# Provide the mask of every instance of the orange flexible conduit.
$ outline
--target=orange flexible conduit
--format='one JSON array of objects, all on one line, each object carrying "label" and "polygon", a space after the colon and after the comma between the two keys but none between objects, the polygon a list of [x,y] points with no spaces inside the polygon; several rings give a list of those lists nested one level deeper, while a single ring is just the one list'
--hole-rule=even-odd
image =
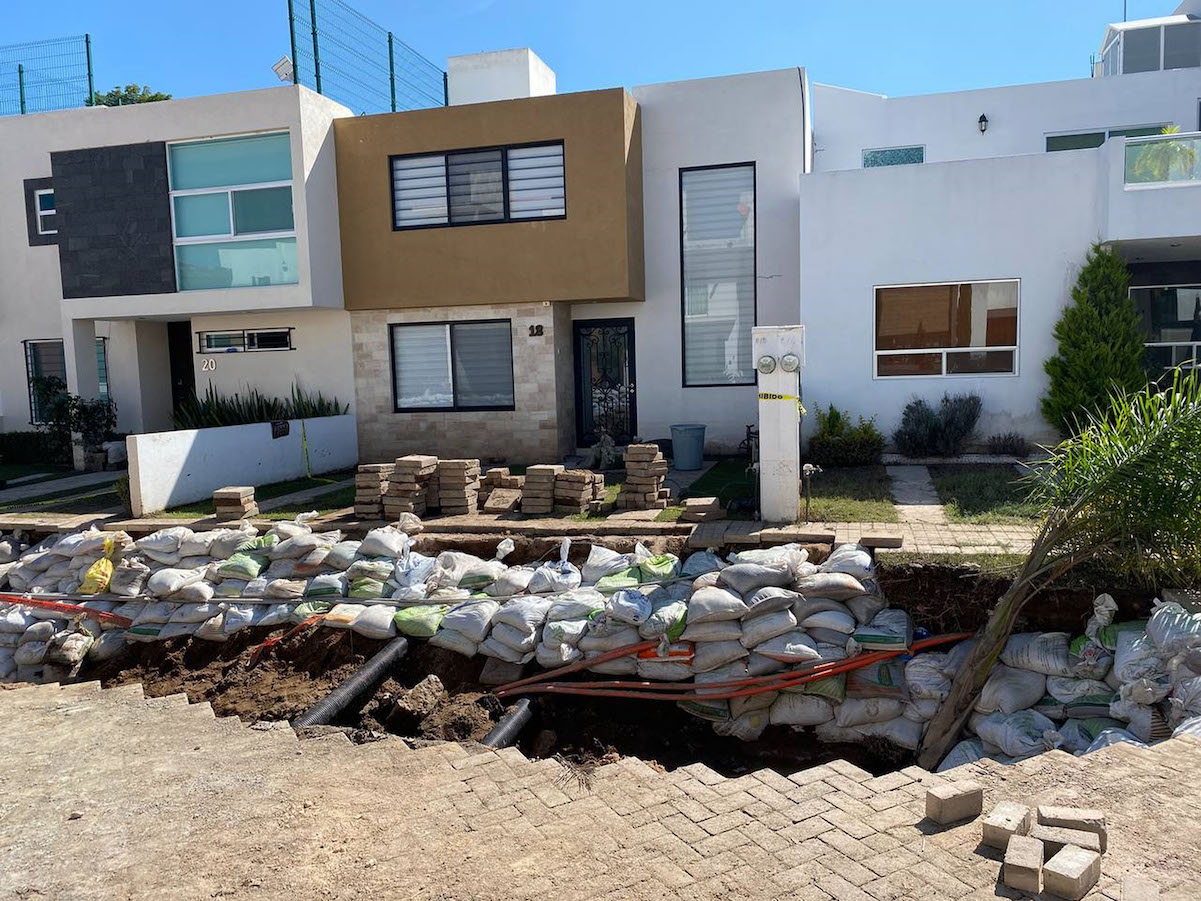
[{"label": "orange flexible conduit", "polygon": [[[636,653],[657,642],[644,642],[618,649],[588,660],[499,687],[495,693],[500,698],[515,695],[541,693],[672,701],[687,700],[718,700],[749,696],[799,685],[858,669],[884,660],[972,637],[973,633],[955,633],[916,641],[909,649],[871,652],[840,660],[815,662],[790,671],[743,679],[708,683],[699,692],[695,683],[656,683],[633,681],[610,681],[558,684],[548,681],[604,661]],[[722,688],[731,689],[727,691],[713,691]]]}]

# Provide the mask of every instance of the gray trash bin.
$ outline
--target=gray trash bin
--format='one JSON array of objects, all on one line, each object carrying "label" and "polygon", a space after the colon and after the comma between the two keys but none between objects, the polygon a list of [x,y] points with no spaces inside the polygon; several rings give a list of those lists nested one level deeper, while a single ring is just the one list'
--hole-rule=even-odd
[{"label": "gray trash bin", "polygon": [[702,424],[676,424],[670,426],[672,440],[674,468],[684,471],[697,470],[703,467],[703,450],[706,425]]}]

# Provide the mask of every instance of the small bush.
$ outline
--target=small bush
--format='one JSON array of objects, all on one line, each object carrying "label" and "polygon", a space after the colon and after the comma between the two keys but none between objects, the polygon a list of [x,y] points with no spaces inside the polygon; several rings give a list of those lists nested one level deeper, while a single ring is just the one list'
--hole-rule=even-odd
[{"label": "small bush", "polygon": [[346,414],[349,406],[323,396],[319,391],[310,394],[295,384],[288,399],[268,397],[256,389],[247,387],[243,394],[224,395],[217,391],[210,382],[203,399],[193,396],[180,405],[173,418],[177,429],[194,429],[269,422],[278,420],[305,419]]},{"label": "small bush", "polygon": [[0,433],[0,461],[13,464],[44,464],[69,462],[69,458],[55,437],[43,431],[16,431]]},{"label": "small bush", "polygon": [[831,405],[824,411],[818,408],[815,412],[818,424],[818,433],[810,439],[808,460],[822,467],[861,466],[879,463],[883,454],[884,438],[872,420],[859,417],[857,422],[853,423],[848,415]]},{"label": "small bush", "polygon": [[963,446],[973,433],[982,408],[980,396],[973,394],[950,395],[946,393],[941,400],[937,411],[923,399],[914,399],[907,404],[903,412],[901,424],[892,436],[899,453],[909,457],[938,456],[954,456],[962,453]]},{"label": "small bush", "polygon": [[988,453],[995,455],[1005,455],[1025,458],[1029,456],[1031,449],[1030,442],[1020,433],[1013,432],[989,436],[987,440]]}]

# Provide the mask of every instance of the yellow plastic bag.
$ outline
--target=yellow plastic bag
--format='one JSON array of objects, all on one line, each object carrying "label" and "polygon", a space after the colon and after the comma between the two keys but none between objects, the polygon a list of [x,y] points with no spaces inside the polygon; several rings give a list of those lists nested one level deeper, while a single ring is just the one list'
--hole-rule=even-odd
[{"label": "yellow plastic bag", "polygon": [[81,583],[79,593],[85,595],[93,595],[105,592],[108,588],[114,571],[114,563],[112,558],[116,549],[114,538],[110,537],[104,540],[104,556],[91,565],[88,569]]}]

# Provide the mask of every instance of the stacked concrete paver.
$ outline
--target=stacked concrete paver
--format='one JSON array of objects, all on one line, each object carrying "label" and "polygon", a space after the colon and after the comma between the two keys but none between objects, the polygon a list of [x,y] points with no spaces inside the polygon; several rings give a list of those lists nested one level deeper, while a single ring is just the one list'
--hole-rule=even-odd
[{"label": "stacked concrete paver", "polygon": [[437,489],[436,477],[438,465],[438,457],[430,455],[407,455],[396,459],[383,500],[385,514],[390,520],[405,512],[420,516],[424,515],[430,505],[430,494]]}]

